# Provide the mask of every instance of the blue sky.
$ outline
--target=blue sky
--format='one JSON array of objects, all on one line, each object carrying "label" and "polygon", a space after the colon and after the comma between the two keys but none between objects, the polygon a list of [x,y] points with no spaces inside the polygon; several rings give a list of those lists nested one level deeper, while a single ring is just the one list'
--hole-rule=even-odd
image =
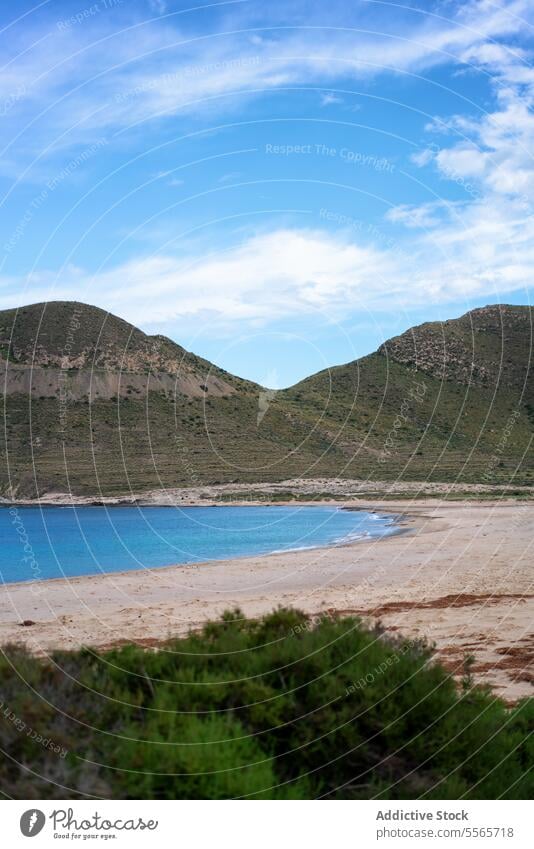
[{"label": "blue sky", "polygon": [[0,128],[0,308],[53,299],[74,299],[102,306],[152,333],[162,333],[235,373],[279,389],[317,370],[371,352],[386,338],[422,321],[447,319],[486,303],[530,303],[534,245],[534,137],[533,4],[528,0],[413,3],[409,6],[385,2],[235,2],[199,5],[158,0],[106,0],[45,3],[3,4],[1,27]]}]

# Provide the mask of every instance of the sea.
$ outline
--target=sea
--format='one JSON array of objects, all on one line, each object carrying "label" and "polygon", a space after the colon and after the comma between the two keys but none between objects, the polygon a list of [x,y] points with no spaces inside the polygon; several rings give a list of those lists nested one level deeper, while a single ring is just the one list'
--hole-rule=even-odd
[{"label": "sea", "polygon": [[0,510],[0,581],[6,583],[102,574],[242,557],[342,545],[352,541],[383,537],[399,531],[393,516],[328,506],[190,506],[186,507],[156,506],[84,506],[77,507],[41,506],[3,506]]}]

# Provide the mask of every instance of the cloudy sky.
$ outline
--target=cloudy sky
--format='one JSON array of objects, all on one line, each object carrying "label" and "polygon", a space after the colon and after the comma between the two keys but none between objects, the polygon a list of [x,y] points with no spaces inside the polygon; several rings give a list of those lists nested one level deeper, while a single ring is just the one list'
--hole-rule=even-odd
[{"label": "cloudy sky", "polygon": [[279,388],[316,370],[371,352],[386,338],[425,320],[444,320],[486,303],[530,303],[534,252],[534,138],[533,3],[529,0],[389,3],[382,0],[264,2],[249,0],[203,4],[157,0],[47,0],[33,5],[25,1],[2,5],[0,99],[0,189],[1,193],[0,308],[55,299],[74,299],[102,306],[152,333],[160,332],[236,373]]}]

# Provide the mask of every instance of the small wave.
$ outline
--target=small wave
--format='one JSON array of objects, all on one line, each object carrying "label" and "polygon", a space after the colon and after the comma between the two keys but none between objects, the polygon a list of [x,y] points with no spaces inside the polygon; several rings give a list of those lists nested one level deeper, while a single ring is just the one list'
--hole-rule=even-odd
[{"label": "small wave", "polygon": [[341,545],[360,540],[373,536],[370,532],[366,531],[351,532],[333,541],[333,545]]},{"label": "small wave", "polygon": [[281,549],[277,549],[266,552],[263,554],[282,554],[290,552],[308,550],[312,550],[318,548],[325,547],[331,544],[327,542],[325,543],[319,543],[315,545],[299,546],[290,546],[286,548]]}]

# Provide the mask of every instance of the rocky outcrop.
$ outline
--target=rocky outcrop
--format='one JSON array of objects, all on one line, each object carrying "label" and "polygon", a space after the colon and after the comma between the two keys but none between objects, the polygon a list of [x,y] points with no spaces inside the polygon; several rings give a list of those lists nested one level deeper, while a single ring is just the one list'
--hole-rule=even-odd
[{"label": "rocky outcrop", "polygon": [[10,363],[0,359],[0,382],[2,394],[9,395],[20,393],[33,398],[63,398],[69,401],[90,400],[88,401],[107,400],[119,397],[141,398],[149,392],[163,393],[169,396],[182,395],[190,398],[219,397],[230,395],[235,392],[235,388],[215,375],[208,375],[186,370],[175,373],[167,371],[148,373],[87,368],[83,369],[60,369],[56,367],[30,366]]},{"label": "rocky outcrop", "polygon": [[431,375],[437,379],[490,388],[499,386],[519,386],[526,381],[533,352],[528,346],[528,340],[532,338],[532,311],[527,308],[504,305],[495,305],[473,310],[459,319],[442,322],[425,323],[387,341],[378,349],[378,353],[396,362]]},{"label": "rocky outcrop", "polygon": [[150,336],[121,319],[98,308],[74,302],[51,302],[0,312],[0,376],[3,394],[23,393],[38,398],[56,397],[61,394],[69,400],[91,400],[144,395],[149,391],[179,394],[194,398],[209,395],[217,397],[234,393],[239,380],[191,353],[162,335]]}]

